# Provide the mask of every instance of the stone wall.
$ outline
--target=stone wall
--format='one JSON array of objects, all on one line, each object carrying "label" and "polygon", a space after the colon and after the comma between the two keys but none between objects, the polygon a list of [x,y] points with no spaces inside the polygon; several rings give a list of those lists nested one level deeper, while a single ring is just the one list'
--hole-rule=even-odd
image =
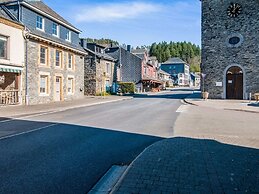
[{"label": "stone wall", "polygon": [[86,56],[85,58],[84,67],[84,91],[85,95],[96,95],[96,63],[93,61],[95,60],[94,57],[90,56]]},{"label": "stone wall", "polygon": [[[95,95],[99,94],[106,89],[106,81],[108,81],[111,87],[114,81],[114,67],[115,66],[114,62],[112,62],[108,60],[96,58],[93,56],[91,57],[85,58],[85,95]],[[110,72],[106,72],[106,63],[110,64]]]},{"label": "stone wall", "polygon": [[[61,76],[62,78],[61,100],[71,100],[81,98],[83,98],[84,94],[84,57],[74,53],[75,68],[74,70],[70,70],[67,68],[68,60],[68,51],[60,48],[58,48],[62,53],[62,67],[60,68],[55,67],[55,51],[57,48],[49,45],[32,40],[29,40],[27,45],[28,51],[28,60],[27,65],[28,77],[28,81],[27,85],[28,89],[28,104],[36,104],[47,103],[55,101],[55,80],[56,76]],[[49,66],[43,66],[39,65],[39,52],[40,44],[44,45],[44,46],[48,47],[49,53]],[[40,73],[49,74],[49,91],[47,95],[41,95],[39,91],[40,85],[39,78],[40,80]],[[67,89],[67,83],[68,77],[74,77],[74,94],[68,94]],[[24,88],[26,83],[26,71],[24,71]]]},{"label": "stone wall", "polygon": [[[259,80],[258,76],[259,72],[259,49],[258,45],[259,39],[259,0],[253,0],[248,1],[240,0],[234,1],[242,6],[241,14],[236,17],[230,17],[227,12],[228,8],[233,1],[229,0],[203,0],[202,4],[202,72],[206,75],[204,87],[210,94],[210,98],[226,98],[226,71],[232,66],[238,66],[244,70],[244,98],[247,98],[249,93],[259,92]],[[230,44],[229,41],[231,37],[238,37],[241,41],[236,44]]]}]

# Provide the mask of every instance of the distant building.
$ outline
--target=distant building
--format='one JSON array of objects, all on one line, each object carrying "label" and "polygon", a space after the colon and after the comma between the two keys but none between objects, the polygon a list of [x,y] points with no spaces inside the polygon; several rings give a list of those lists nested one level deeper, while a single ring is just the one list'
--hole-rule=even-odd
[{"label": "distant building", "polygon": [[24,41],[23,34],[24,26],[21,24],[14,18],[9,15],[8,11],[3,8],[5,7],[0,5],[0,104],[10,105],[11,104],[21,104],[24,99],[25,93],[23,90],[23,79],[22,75],[24,70],[24,50],[25,52],[24,45]]},{"label": "distant building", "polygon": [[158,71],[158,78],[161,82],[162,80],[162,88],[165,89],[167,87],[173,86],[173,82],[171,78],[171,75],[168,73],[160,69]]},{"label": "distant building", "polygon": [[189,86],[190,80],[189,69],[189,65],[185,62],[179,58],[172,58],[167,61],[161,64],[161,69],[166,72],[170,74],[173,81],[175,85],[184,86]]},{"label": "distant building", "polygon": [[131,51],[134,54],[142,58],[142,78],[141,82],[142,92],[156,91],[161,89],[162,83],[158,78],[158,71],[157,73],[158,67],[158,62],[155,57],[150,58],[146,49],[136,49]]},{"label": "distant building", "polygon": [[128,46],[128,49],[123,48],[119,46],[114,46],[116,47],[110,47],[105,49],[105,53],[112,57],[112,58],[116,59],[115,77],[115,81],[118,82],[133,82],[137,84],[141,82],[142,64],[142,60],[143,59],[138,56],[131,53],[131,50]]},{"label": "distant building", "polygon": [[102,93],[103,92],[109,92],[116,93],[115,82],[116,77],[114,73],[115,71],[115,65],[116,59],[110,56],[105,53],[105,47],[101,45],[94,43],[88,43],[87,44],[86,39],[81,39],[81,44],[88,53],[88,56],[85,57],[85,74],[84,78],[85,78],[84,82],[85,88],[85,95],[97,95]]},{"label": "distant building", "polygon": [[1,4],[8,13],[7,14],[15,19],[19,22],[25,25],[25,30],[24,34],[26,47],[25,52],[25,64],[26,68],[23,72],[24,84],[27,104],[35,104],[52,102],[57,101],[70,100],[84,97],[84,57],[86,54],[85,50],[79,45],[79,35],[80,31],[64,19],[49,7],[42,0],[11,0]]},{"label": "distant building", "polygon": [[190,86],[196,87],[200,87],[201,81],[201,77],[200,73],[190,73]]}]

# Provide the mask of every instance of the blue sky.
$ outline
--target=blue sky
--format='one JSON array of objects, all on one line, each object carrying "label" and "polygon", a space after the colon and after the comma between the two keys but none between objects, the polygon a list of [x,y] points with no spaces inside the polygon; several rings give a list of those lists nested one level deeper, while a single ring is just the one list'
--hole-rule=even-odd
[{"label": "blue sky", "polygon": [[200,45],[201,23],[200,19],[201,15],[201,4],[199,0],[161,0],[157,1],[151,0],[134,0],[130,1],[106,0],[75,0],[71,1],[57,0],[43,0],[47,4],[62,16],[82,31],[81,37],[100,38],[108,38],[116,40],[122,44],[129,44],[133,46],[150,45],[154,42],[169,41],[189,41]]}]

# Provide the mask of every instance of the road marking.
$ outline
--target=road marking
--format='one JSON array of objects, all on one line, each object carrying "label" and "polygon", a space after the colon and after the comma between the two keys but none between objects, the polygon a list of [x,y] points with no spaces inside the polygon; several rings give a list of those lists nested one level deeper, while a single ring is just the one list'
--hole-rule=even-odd
[{"label": "road marking", "polygon": [[186,106],[188,105],[182,105],[175,111],[178,113],[186,112],[188,107]]},{"label": "road marking", "polygon": [[122,99],[118,99],[100,102],[97,102],[89,104],[76,106],[72,107],[62,108],[56,110],[45,112],[37,113],[25,116],[19,117],[19,115],[15,116],[14,116],[11,118],[5,119],[7,120],[0,121],[0,123],[4,123],[9,122],[14,120],[23,119],[34,117],[43,116],[49,114],[57,113],[66,111],[76,109],[88,107],[99,105],[111,103],[116,102],[127,100],[130,100],[134,98],[124,98]]},{"label": "road marking", "polygon": [[19,133],[14,134],[2,137],[0,137],[0,140],[3,140],[8,139],[13,137],[22,135],[30,133],[44,129],[58,125],[57,123],[55,124],[53,124],[46,126],[34,129],[27,131],[26,131]]}]

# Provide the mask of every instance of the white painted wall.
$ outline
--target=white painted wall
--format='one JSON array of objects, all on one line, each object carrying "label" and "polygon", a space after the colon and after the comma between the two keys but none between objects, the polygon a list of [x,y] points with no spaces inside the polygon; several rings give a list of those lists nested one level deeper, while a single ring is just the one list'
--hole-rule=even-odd
[{"label": "white painted wall", "polygon": [[15,28],[2,23],[0,23],[0,35],[8,37],[8,50],[7,57],[8,55],[8,60],[2,59],[0,59],[0,64],[6,65],[23,66],[24,64],[24,56],[25,50],[23,34],[22,30],[20,29]]}]

